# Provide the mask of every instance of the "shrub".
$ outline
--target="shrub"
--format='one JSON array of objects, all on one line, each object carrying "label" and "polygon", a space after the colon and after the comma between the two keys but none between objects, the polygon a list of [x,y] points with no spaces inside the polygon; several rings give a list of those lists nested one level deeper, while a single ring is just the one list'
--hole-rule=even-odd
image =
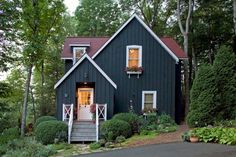
[{"label": "shrub", "polygon": [[[50,144],[54,143],[54,140],[60,138],[58,135],[60,135],[66,133],[68,128],[66,124],[64,122],[60,121],[45,121],[41,123],[36,127],[35,132],[36,140],[42,142],[44,144]],[[66,141],[66,139],[59,139],[62,141]],[[67,138],[67,136],[63,136],[63,138]]]},{"label": "shrub", "polygon": [[23,138],[25,139],[16,139],[10,142],[9,142],[8,146],[8,150],[5,155],[7,157],[15,156],[20,157],[30,156],[47,157],[56,153],[52,148],[47,146],[43,146],[42,144],[38,143],[34,140],[27,138]]},{"label": "shrub", "polygon": [[158,119],[159,119],[159,124],[168,125],[168,124],[172,125],[176,125],[174,121],[170,116],[171,115],[165,114],[161,114]]},{"label": "shrub", "polygon": [[[107,121],[106,121],[102,124],[101,129],[101,134],[102,138],[105,138],[108,142],[108,138],[109,136],[109,140],[115,140],[116,138],[117,137],[121,135],[125,137],[126,138],[131,136],[132,134],[131,128],[129,124],[129,123],[126,122],[121,120],[116,119],[112,119]],[[112,133],[112,137],[111,135]]]},{"label": "shrub", "polygon": [[198,128],[193,130],[195,135],[198,136],[200,141],[207,142],[213,142],[223,144],[232,145],[236,145],[236,128],[220,128],[222,127],[208,128],[204,127],[202,128]]},{"label": "shrub", "polygon": [[138,132],[139,128],[139,117],[135,114],[130,112],[128,113],[121,113],[114,115],[113,119],[117,119],[122,120],[129,123],[131,127],[132,131],[132,133]]},{"label": "shrub", "polygon": [[102,145],[98,142],[94,142],[93,144],[92,142],[89,146],[91,150],[95,150],[100,148],[101,146]]},{"label": "shrub", "polygon": [[19,138],[19,128],[7,128],[9,129],[5,129],[0,136],[0,144],[5,144],[9,142],[7,141],[15,140],[13,139]]},{"label": "shrub", "polygon": [[34,125],[34,129],[35,128],[41,123],[45,121],[48,121],[55,120],[53,121],[58,120],[54,117],[50,116],[41,116],[43,117],[39,117],[36,121]]},{"label": "shrub", "polygon": [[106,140],[105,139],[101,139],[97,142],[99,142],[101,146],[104,146],[106,142]]},{"label": "shrub", "polygon": [[120,136],[116,137],[116,138],[115,142],[118,143],[119,143],[125,142],[126,138],[123,136]]}]

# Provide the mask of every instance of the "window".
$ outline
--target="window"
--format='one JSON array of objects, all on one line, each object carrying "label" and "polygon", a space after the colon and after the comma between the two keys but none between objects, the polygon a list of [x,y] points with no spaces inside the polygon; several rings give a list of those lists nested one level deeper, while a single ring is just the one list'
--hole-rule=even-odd
[{"label": "window", "polygon": [[142,110],[146,112],[151,111],[153,111],[153,109],[156,109],[156,91],[143,91],[142,94]]},{"label": "window", "polygon": [[73,50],[73,64],[75,64],[81,56],[85,53],[86,49],[85,47],[74,47]]},{"label": "window", "polygon": [[142,46],[130,45],[132,46],[127,46],[126,55],[126,65],[127,71],[140,71],[142,66]]}]

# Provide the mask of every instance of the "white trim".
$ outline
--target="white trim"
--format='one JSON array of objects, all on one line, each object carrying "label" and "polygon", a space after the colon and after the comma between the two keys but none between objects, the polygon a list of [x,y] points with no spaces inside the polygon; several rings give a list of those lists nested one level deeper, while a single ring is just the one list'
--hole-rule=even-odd
[{"label": "white trim", "polygon": [[81,55],[81,56],[86,53],[86,47],[73,47],[73,66],[76,62],[76,58],[77,60],[76,55],[77,50],[82,50],[83,52]]},{"label": "white trim", "polygon": [[60,59],[65,60],[69,60],[69,59],[73,60],[73,58],[69,57],[63,57]]},{"label": "white trim", "polygon": [[76,68],[76,67],[80,65],[84,59],[88,59],[97,70],[108,80],[115,89],[117,89],[117,86],[109,77],[94,61],[87,55],[89,54],[84,54],[73,66],[55,85],[54,88],[55,89],[70,75]]},{"label": "white trim", "polygon": [[142,111],[144,108],[144,104],[145,100],[144,102],[145,94],[153,94],[153,109],[157,109],[156,108],[157,94],[156,96],[157,91],[142,91]]},{"label": "white trim", "polygon": [[70,47],[74,46],[77,47],[89,47],[90,45],[90,43],[84,44],[80,43],[82,44],[69,44]]},{"label": "white trim", "polygon": [[142,67],[142,46],[138,45],[130,45],[126,46],[126,67],[128,67],[129,55],[129,49],[136,48],[134,49],[139,49],[139,58],[138,67]]},{"label": "white trim", "polygon": [[157,36],[143,21],[135,14],[131,16],[119,29],[103,46],[92,56],[92,60],[93,59],[109,44],[124,28],[125,27],[126,27],[133,18],[136,18],[150,34],[154,37],[156,41],[158,41],[161,45],[172,57],[178,64],[179,60],[177,56],[161,41],[159,37],[157,37]]}]

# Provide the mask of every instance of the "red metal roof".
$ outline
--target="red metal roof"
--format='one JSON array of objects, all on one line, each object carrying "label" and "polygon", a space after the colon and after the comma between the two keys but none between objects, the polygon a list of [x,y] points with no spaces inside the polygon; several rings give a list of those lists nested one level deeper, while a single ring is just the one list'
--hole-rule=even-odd
[{"label": "red metal roof", "polygon": [[185,53],[182,49],[173,38],[169,37],[162,37],[160,38],[163,43],[176,55],[179,59],[187,59],[187,57]]},{"label": "red metal roof", "polygon": [[97,51],[109,38],[110,37],[69,37],[65,39],[63,50],[61,56],[63,58],[72,58],[73,56],[72,49],[70,48],[70,44],[77,44],[88,43],[91,45],[86,49],[87,53],[90,57],[94,55]]},{"label": "red metal roof", "polygon": [[[92,57],[106,42],[109,38],[110,37],[69,37],[65,39],[64,46],[61,56],[63,58],[72,58],[73,56],[72,51],[70,47],[70,44],[76,44],[87,43],[91,45],[87,48],[87,52],[90,57]],[[187,57],[183,50],[181,48],[173,38],[169,37],[160,37],[161,41],[180,59],[187,59]]]}]

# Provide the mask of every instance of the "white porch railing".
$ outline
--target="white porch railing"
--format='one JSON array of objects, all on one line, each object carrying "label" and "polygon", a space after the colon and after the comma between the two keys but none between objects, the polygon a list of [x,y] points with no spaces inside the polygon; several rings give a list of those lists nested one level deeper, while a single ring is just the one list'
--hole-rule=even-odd
[{"label": "white porch railing", "polygon": [[68,142],[70,145],[71,131],[72,133],[73,119],[73,106],[74,108],[73,104],[63,104],[63,121],[68,121]]},{"label": "white porch railing", "polygon": [[98,143],[99,137],[99,125],[100,121],[106,121],[107,119],[107,104],[96,104],[96,140]]}]

